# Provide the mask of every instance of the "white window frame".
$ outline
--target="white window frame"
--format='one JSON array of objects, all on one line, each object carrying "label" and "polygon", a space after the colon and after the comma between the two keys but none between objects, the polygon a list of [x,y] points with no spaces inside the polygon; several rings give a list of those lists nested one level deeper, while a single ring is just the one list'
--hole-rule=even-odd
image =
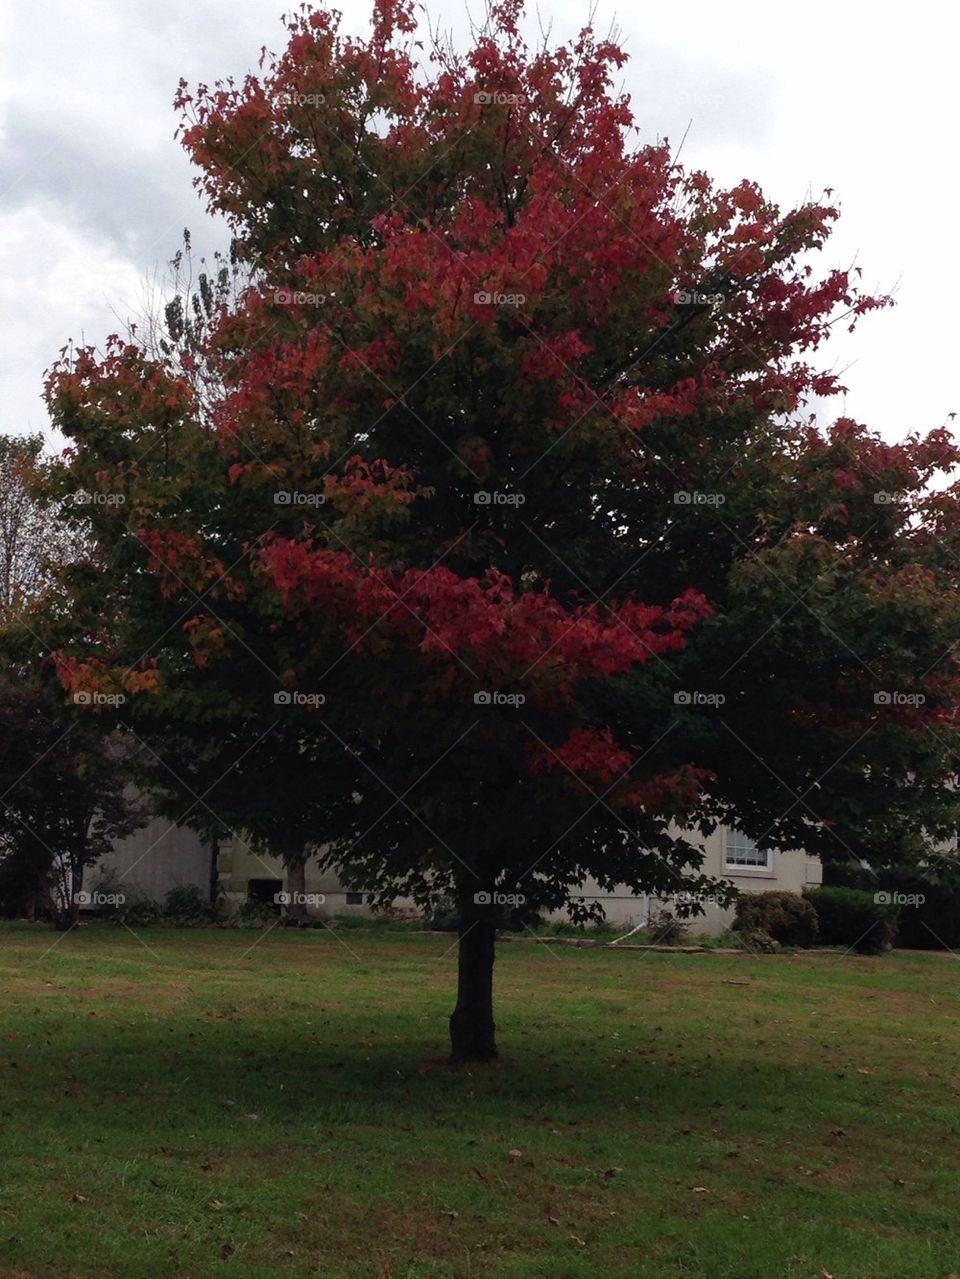
[{"label": "white window frame", "polygon": [[[758,848],[757,843],[735,828],[726,828],[724,834],[724,871],[740,874],[773,874],[773,850]],[[731,859],[738,850],[745,854],[754,853],[764,856],[764,861],[736,861]]]}]

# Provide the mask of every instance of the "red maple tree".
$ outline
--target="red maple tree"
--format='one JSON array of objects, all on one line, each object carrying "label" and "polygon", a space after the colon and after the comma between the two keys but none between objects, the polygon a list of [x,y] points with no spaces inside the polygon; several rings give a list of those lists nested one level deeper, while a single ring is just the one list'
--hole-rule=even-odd
[{"label": "red maple tree", "polygon": [[[523,0],[499,3],[465,55],[421,47],[407,0],[377,0],[369,39],[344,36],[337,13],[306,8],[287,20],[288,47],[241,83],[179,90],[183,137],[210,207],[229,218],[244,285],[234,298],[222,273],[167,307],[168,337],[157,350],[131,336],[64,355],[49,378],[50,409],[72,444],[59,483],[124,493],[123,505],[91,504],[75,514],[96,544],[98,572],[64,580],[72,606],[53,629],[67,686],[96,654],[101,679],[132,691],[119,716],[154,746],[190,760],[154,786],[206,796],[205,806],[299,861],[309,852],[382,900],[454,894],[460,918],[460,986],[450,1030],[456,1059],[494,1057],[493,945],[501,901],[584,914],[583,881],[662,895],[707,887],[693,835],[723,819],[776,847],[844,848],[925,830],[933,839],[957,819],[948,778],[954,765],[956,493],[930,494],[930,477],[957,462],[957,446],[943,429],[892,447],[848,420],[818,429],[808,403],[840,388],[815,360],[830,330],[888,302],[859,292],[848,271],[813,269],[838,211],[826,202],[783,211],[748,180],[726,191],[674,162],[667,143],[640,144],[628,101],[610,87],[625,54],[586,27],[571,44],[529,50],[519,31]],[[912,702],[874,700],[886,688],[914,690]],[[276,715],[275,691],[290,693],[289,714]]]}]

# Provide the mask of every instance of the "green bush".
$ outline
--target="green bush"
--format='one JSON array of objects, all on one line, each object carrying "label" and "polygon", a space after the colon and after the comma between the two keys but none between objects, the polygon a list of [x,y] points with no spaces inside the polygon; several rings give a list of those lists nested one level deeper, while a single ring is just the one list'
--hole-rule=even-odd
[{"label": "green bush", "polygon": [[434,931],[445,931],[456,932],[459,927],[459,914],[453,898],[447,895],[442,895],[433,902],[429,911],[425,913],[422,923],[425,930]]},{"label": "green bush", "polygon": [[161,923],[163,918],[163,912],[159,903],[150,898],[137,896],[132,899],[128,899],[119,913],[119,918],[121,922],[129,927],[143,927],[154,926]]},{"label": "green bush", "polygon": [[821,887],[806,890],[805,895],[815,910],[818,918],[820,940],[828,944],[847,946],[862,954],[877,954],[889,949],[896,935],[899,912],[898,907],[876,899],[876,895],[869,891],[838,887]]},{"label": "green bush", "polygon": [[210,905],[198,887],[193,884],[183,884],[171,888],[164,897],[163,912],[165,921],[180,927],[198,926],[212,921],[213,915]]},{"label": "green bush", "polygon": [[868,868],[854,862],[828,863],[824,866],[824,885],[861,889],[873,893],[881,891],[900,898],[901,911],[897,924],[897,946],[913,949],[954,950],[960,948],[960,871],[951,858],[935,860],[929,869],[918,867],[884,865],[878,855],[876,868]]},{"label": "green bush", "polygon": [[818,918],[813,906],[799,894],[785,891],[772,891],[759,893],[744,893],[738,898],[733,927],[740,935],[763,933],[782,945],[808,948],[816,940],[818,931]]},{"label": "green bush", "polygon": [[775,953],[781,950],[781,944],[767,933],[759,930],[745,930],[736,932],[730,939],[733,944],[741,946],[747,950],[756,953]]},{"label": "green bush", "polygon": [[121,923],[131,927],[153,926],[162,922],[162,908],[158,902],[148,897],[136,882],[127,883],[117,871],[100,871],[90,890],[93,894],[107,896],[115,895],[119,899],[118,906],[95,910],[101,922]]},{"label": "green bush", "polygon": [[232,918],[232,922],[238,927],[262,928],[277,922],[279,917],[279,913],[276,907],[270,903],[260,899],[248,897],[240,906]]},{"label": "green bush", "polygon": [[684,944],[690,924],[678,918],[670,911],[666,909],[661,909],[651,916],[646,927],[643,931],[643,937],[648,943],[653,945],[676,946]]},{"label": "green bush", "polygon": [[[517,906],[504,905],[493,909],[490,915],[498,930],[521,933],[535,930],[543,925],[543,920],[537,912],[522,904]],[[422,926],[425,930],[451,932],[456,932],[459,928],[459,913],[455,902],[450,895],[442,895],[436,899],[422,919]]]},{"label": "green bush", "polygon": [[93,901],[86,902],[86,909],[91,910],[101,922],[117,922],[124,918],[127,905],[132,891],[135,898],[136,891],[127,886],[116,871],[106,871],[98,869],[97,879],[85,890],[93,895]]}]

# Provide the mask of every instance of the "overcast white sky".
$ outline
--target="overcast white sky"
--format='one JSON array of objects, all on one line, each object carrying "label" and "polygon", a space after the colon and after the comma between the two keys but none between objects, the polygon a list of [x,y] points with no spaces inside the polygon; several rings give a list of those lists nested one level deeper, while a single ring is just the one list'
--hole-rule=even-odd
[{"label": "overcast white sky", "polygon": [[[956,42],[947,7],[925,0],[886,10],[844,0],[780,7],[763,0],[688,0],[687,4],[616,8],[607,0],[597,0],[597,28],[604,34],[616,22],[631,60],[622,74],[648,139],[666,135],[676,145],[690,124],[681,159],[726,184],[749,176],[784,205],[832,187],[844,213],[823,265],[848,265],[856,256],[866,286],[899,293],[897,308],[867,317],[852,338],[837,337],[825,361],[846,369],[850,393],[838,408],[880,429],[888,439],[940,425],[960,403],[955,367],[960,271],[955,225],[958,207]],[[186,159],[173,135],[177,120],[170,103],[181,74],[192,84],[254,69],[261,45],[282,47],[284,0],[69,0],[0,1],[0,433],[47,428],[41,393],[43,372],[68,338],[97,343],[143,305],[144,281],[163,273],[186,225],[200,248],[225,247],[225,237],[206,218]],[[559,40],[580,29],[589,11],[583,0],[564,0],[539,11]],[[427,9],[466,42],[467,6],[431,0]],[[338,0],[351,30],[365,31],[368,4]],[[537,14],[531,7],[529,31],[536,42]]]}]

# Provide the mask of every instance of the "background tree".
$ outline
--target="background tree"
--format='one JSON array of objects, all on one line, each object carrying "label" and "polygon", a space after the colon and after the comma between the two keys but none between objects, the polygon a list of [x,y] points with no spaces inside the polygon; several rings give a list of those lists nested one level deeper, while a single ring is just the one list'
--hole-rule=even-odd
[{"label": "background tree", "polygon": [[42,434],[0,437],[0,907],[10,914],[47,914],[57,926],[68,927],[77,919],[76,893],[82,889],[84,872],[119,838],[143,823],[142,809],[125,795],[124,751],[99,715],[92,688],[65,700],[62,687],[52,678],[54,669],[41,632],[67,602],[54,590],[58,574],[68,563],[80,561],[88,550],[80,522],[62,520],[62,505],[82,507],[91,495],[75,486],[54,502],[44,487],[49,466]]},{"label": "background tree", "polygon": [[624,53],[586,28],[571,45],[528,51],[519,33],[520,0],[498,4],[463,58],[436,46],[421,60],[410,6],[379,0],[369,41],[340,35],[337,14],[306,10],[288,20],[288,48],[241,84],[178,93],[187,145],[211,205],[234,225],[233,259],[251,273],[237,301],[211,296],[200,332],[171,324],[167,351],[124,340],[69,353],[51,372],[48,403],[73,448],[47,492],[95,483],[125,501],[68,511],[97,546],[100,568],[63,574],[68,607],[50,629],[63,685],[127,691],[119,716],[160,759],[175,745],[174,790],[202,792],[208,808],[278,837],[296,809],[295,847],[323,846],[322,861],[383,900],[454,893],[461,920],[458,1002],[450,1024],[455,1059],[493,1058],[492,955],[501,898],[589,914],[576,897],[584,878],[659,895],[708,887],[692,837],[726,821],[777,849],[936,839],[955,824],[957,492],[931,493],[931,479],[957,463],[957,446],[944,429],[891,446],[850,420],[819,429],[805,405],[840,388],[811,362],[833,324],[881,307],[841,270],[813,273],[837,210],[817,201],[783,212],[747,180],[727,191],[673,163],[667,144],[636,145],[629,104],[609,88]]},{"label": "background tree", "polygon": [[49,578],[50,567],[60,563],[69,553],[62,526],[48,506],[38,501],[35,484],[45,465],[43,435],[0,436],[0,626],[10,620],[26,603],[40,592]]},{"label": "background tree", "polygon": [[[113,842],[142,825],[145,811],[128,797],[118,762],[119,742],[105,739],[99,725],[66,715],[60,698],[0,680],[0,860],[0,893],[7,913],[35,915],[41,909],[59,929],[71,927],[78,918],[77,895],[83,887],[84,871],[112,847]],[[92,720],[91,704],[80,702],[80,706]]]}]

